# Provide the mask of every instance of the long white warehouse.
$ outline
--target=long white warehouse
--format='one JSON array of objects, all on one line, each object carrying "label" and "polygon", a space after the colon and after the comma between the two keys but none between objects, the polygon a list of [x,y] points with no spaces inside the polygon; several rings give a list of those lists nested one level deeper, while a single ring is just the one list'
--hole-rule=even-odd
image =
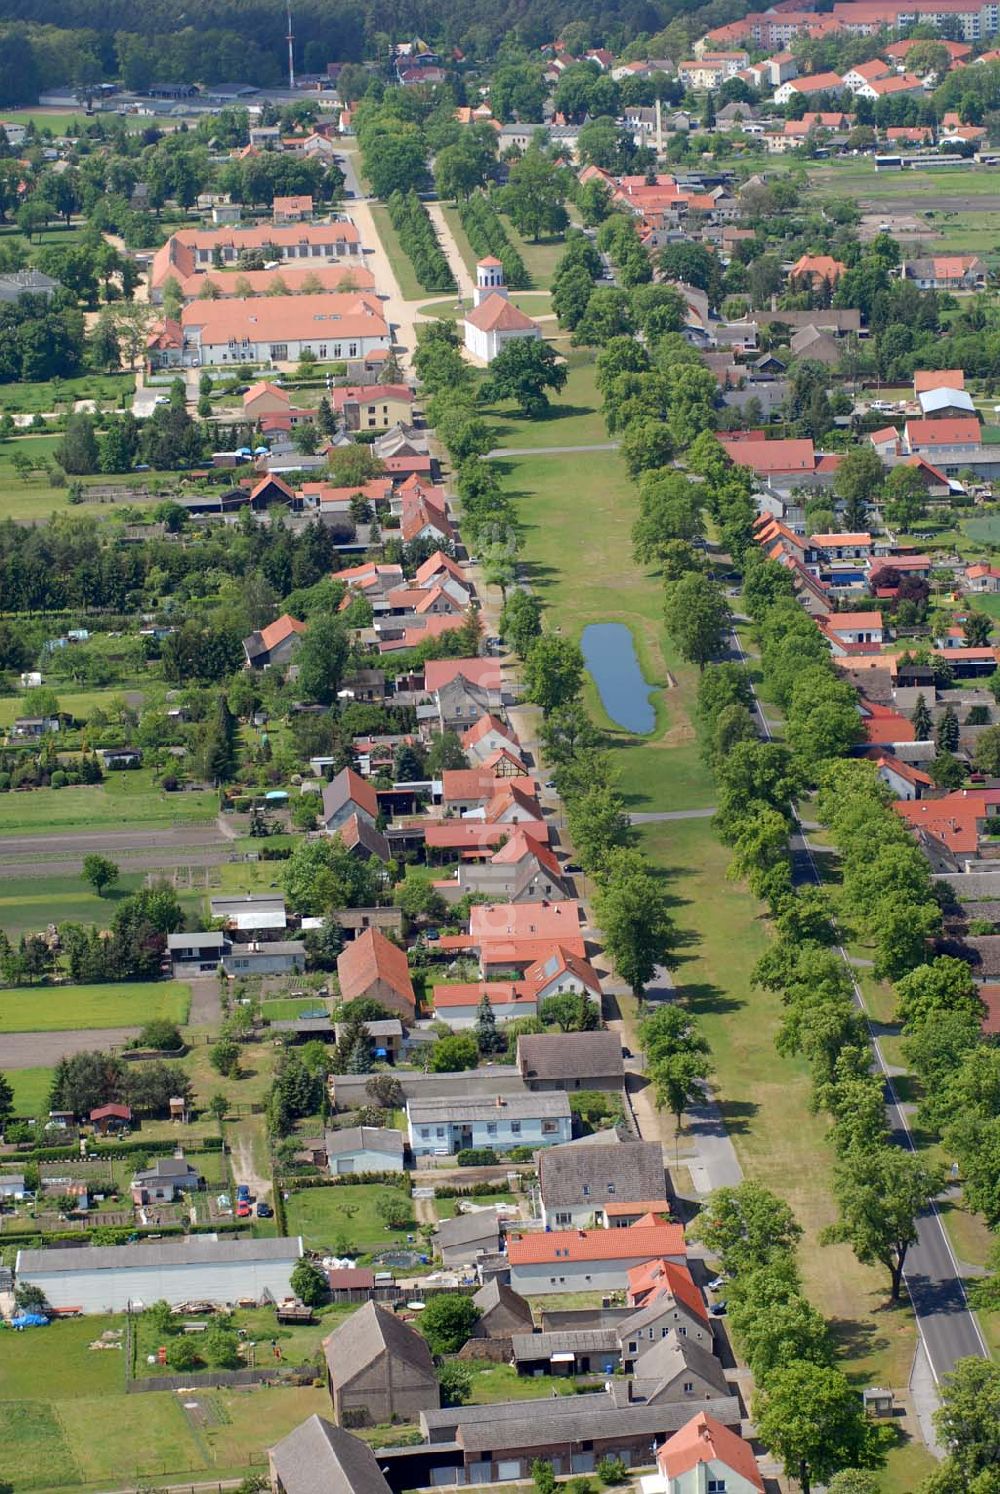
[{"label": "long white warehouse", "polygon": [[289,1275],[303,1253],[302,1237],[247,1240],[205,1236],[119,1246],[96,1246],[18,1250],[15,1269],[17,1284],[38,1286],[52,1308],[75,1308],[84,1313],[117,1312],[163,1300],[175,1305],[194,1300],[230,1305],[241,1298],[262,1299],[266,1293],[276,1300],[292,1295]]}]

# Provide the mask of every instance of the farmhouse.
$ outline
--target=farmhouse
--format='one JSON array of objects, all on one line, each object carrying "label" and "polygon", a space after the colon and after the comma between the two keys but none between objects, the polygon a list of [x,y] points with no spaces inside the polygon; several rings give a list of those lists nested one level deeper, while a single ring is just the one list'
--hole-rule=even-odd
[{"label": "farmhouse", "polygon": [[510,1286],[523,1295],[557,1294],[581,1291],[613,1291],[623,1289],[627,1283],[629,1270],[653,1258],[662,1258],[684,1265],[686,1258],[683,1226],[677,1224],[657,1223],[618,1230],[597,1229],[552,1231],[542,1235],[508,1236],[508,1259],[510,1263]]},{"label": "farmhouse", "polygon": [[483,1208],[456,1215],[439,1223],[435,1233],[435,1242],[445,1266],[472,1264],[480,1254],[498,1252],[500,1240],[498,1214],[496,1208]]},{"label": "farmhouse", "polygon": [[682,1428],[666,1441],[656,1454],[660,1481],[644,1480],[645,1494],[702,1494],[705,1490],[723,1491],[727,1494],[764,1494],[765,1485],[750,1447],[737,1432],[722,1424],[706,1411],[702,1410]]},{"label": "farmhouse", "polygon": [[240,1239],[194,1236],[185,1240],[69,1249],[20,1249],[17,1254],[15,1274],[18,1284],[38,1287],[52,1307],[74,1307],[85,1313],[117,1312],[163,1299],[174,1305],[194,1300],[231,1304],[242,1298],[262,1299],[267,1293],[276,1301],[292,1295],[290,1278],[292,1269],[303,1254],[302,1238]]},{"label": "farmhouse", "polygon": [[594,1136],[553,1148],[539,1155],[538,1166],[543,1222],[546,1228],[586,1227],[606,1221],[605,1209],[607,1205],[663,1199],[666,1191],[662,1149],[659,1143],[621,1140],[615,1132],[599,1132]]},{"label": "farmhouse", "polygon": [[535,1091],[556,1090],[571,1091],[585,1089],[620,1091],[624,1082],[624,1065],[621,1041],[617,1032],[605,1030],[590,1032],[522,1034],[517,1039],[517,1068],[529,1089]]}]

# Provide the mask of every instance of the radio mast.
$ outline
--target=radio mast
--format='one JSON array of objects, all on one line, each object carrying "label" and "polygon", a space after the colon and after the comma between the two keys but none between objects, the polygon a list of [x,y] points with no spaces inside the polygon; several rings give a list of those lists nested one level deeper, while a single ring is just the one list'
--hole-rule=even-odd
[{"label": "radio mast", "polygon": [[294,36],[292,24],[291,5],[291,0],[286,0],[287,24],[288,61],[289,83],[289,89],[293,91],[295,86],[294,65]]}]

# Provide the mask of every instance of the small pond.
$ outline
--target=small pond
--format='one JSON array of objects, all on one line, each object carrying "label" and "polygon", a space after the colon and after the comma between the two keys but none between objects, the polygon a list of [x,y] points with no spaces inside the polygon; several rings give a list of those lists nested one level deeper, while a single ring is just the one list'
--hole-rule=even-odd
[{"label": "small pond", "polygon": [[589,624],[583,631],[581,645],[587,667],[597,687],[604,709],[615,724],[635,734],[647,734],[655,728],[656,716],[650,697],[655,688],[645,681],[640,668],[629,627],[620,623]]}]

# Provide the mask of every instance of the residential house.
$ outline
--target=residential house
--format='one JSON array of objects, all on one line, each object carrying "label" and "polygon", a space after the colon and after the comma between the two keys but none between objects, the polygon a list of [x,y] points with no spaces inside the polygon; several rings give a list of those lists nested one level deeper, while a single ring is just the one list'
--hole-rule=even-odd
[{"label": "residential house", "polygon": [[402,1172],[404,1167],[404,1139],[401,1131],[378,1127],[361,1126],[326,1131],[325,1144],[328,1172],[333,1175],[392,1172]]},{"label": "residential house", "polygon": [[898,800],[913,800],[921,798],[925,794],[932,793],[935,787],[933,779],[913,764],[907,763],[890,753],[881,752],[877,749],[871,749],[867,755],[874,759],[878,776],[891,790]]},{"label": "residential house", "polygon": [[865,98],[876,103],[887,97],[924,94],[926,90],[923,81],[914,74],[892,74],[870,80],[853,90],[857,97]]},{"label": "residential house", "polygon": [[658,1142],[624,1141],[612,1130],[547,1150],[538,1156],[539,1187],[543,1222],[546,1228],[589,1227],[606,1219],[605,1208],[610,1204],[664,1199],[666,1190],[663,1150]]},{"label": "residential house", "polygon": [[454,1217],[440,1221],[435,1230],[434,1243],[445,1267],[472,1265],[481,1254],[497,1254],[500,1247],[499,1217],[496,1208],[475,1208],[469,1212],[457,1213]]},{"label": "residential house", "polygon": [[414,393],[406,384],[377,384],[365,386],[352,385],[336,386],[330,391],[330,400],[333,411],[343,419],[346,429],[351,431],[388,430],[391,426],[412,420]]},{"label": "residential house", "polygon": [[842,77],[834,72],[825,72],[787,80],[774,90],[773,101],[777,104],[784,104],[797,97],[808,97],[822,94],[838,95],[844,91],[846,86]]},{"label": "residential house", "polygon": [[248,668],[261,669],[273,666],[282,667],[290,661],[306,629],[305,623],[285,613],[278,619],[244,639],[243,644]]},{"label": "residential house", "polygon": [[732,461],[738,465],[750,467],[764,481],[775,477],[812,476],[817,470],[817,457],[811,438],[788,438],[775,440],[757,439],[736,439],[729,435],[719,438],[721,445]]},{"label": "residential house", "polygon": [[508,1233],[507,1250],[512,1288],[524,1295],[541,1295],[588,1291],[612,1292],[626,1288],[629,1270],[652,1259],[666,1259],[680,1265],[687,1261],[683,1225],[659,1222],[621,1229],[562,1230],[524,1236]]},{"label": "residential house", "polygon": [[918,398],[921,394],[943,387],[959,390],[965,390],[965,378],[964,371],[960,369],[949,369],[947,370],[923,370],[915,371],[913,377],[913,388],[914,396]]},{"label": "residential house", "polygon": [[405,951],[390,942],[377,928],[367,928],[342,950],[337,959],[337,970],[342,1000],[348,1002],[364,997],[375,1001],[388,1010],[413,1019],[416,1003]]},{"label": "residential house", "polygon": [[306,949],[302,941],[285,940],[281,941],[255,941],[228,946],[223,952],[221,963],[224,973],[231,978],[254,976],[283,975],[302,971],[305,967]]},{"label": "residential house", "polygon": [[537,1002],[535,996],[525,988],[524,981],[495,980],[476,982],[463,982],[433,986],[432,997],[435,1019],[446,1023],[454,1030],[472,1029],[476,1024],[480,1004],[485,996],[497,1022],[505,1022],[516,1018],[537,1016]]},{"label": "residential house", "polygon": [[561,1090],[601,1090],[620,1093],[624,1084],[624,1064],[620,1036],[614,1030],[586,1032],[520,1034],[517,1041],[517,1069],[531,1091]]},{"label": "residential house", "polygon": [[171,962],[172,974],[175,979],[185,979],[215,973],[230,943],[225,934],[220,931],[193,931],[189,933],[171,934],[167,935],[167,952]]},{"label": "residential house", "polygon": [[[497,850],[487,862],[460,862],[456,879],[438,886],[445,896],[459,897],[468,892],[482,893],[497,898],[507,898],[514,903],[569,899],[572,895],[554,853],[541,842],[525,833],[522,820],[507,842]],[[486,815],[487,823],[503,824],[512,822],[499,814]],[[539,824],[542,818],[540,810],[530,820]],[[513,789],[518,780],[500,780]],[[508,800],[499,795],[492,803],[503,804]],[[509,803],[516,808],[518,799],[511,796]]]},{"label": "residential house", "polygon": [[983,594],[991,594],[1000,592],[1000,569],[983,562],[967,565],[964,574],[965,590],[970,593]]},{"label": "residential house", "polygon": [[541,338],[541,330],[538,324],[509,301],[501,260],[491,256],[476,263],[477,282],[474,294],[474,305],[463,321],[465,347],[476,357],[488,365],[494,360],[504,345],[513,340]]},{"label": "residential house", "polygon": [[833,286],[846,271],[846,264],[828,255],[819,255],[803,254],[792,267],[789,273],[789,282],[794,283],[804,283],[815,289],[822,285]]},{"label": "residential house", "polygon": [[672,1329],[641,1353],[635,1366],[635,1377],[628,1389],[629,1399],[653,1403],[658,1401],[673,1402],[706,1402],[729,1395],[730,1389],[721,1362],[711,1350]]},{"label": "residential house", "polygon": [[533,1328],[533,1318],[529,1303],[497,1277],[492,1277],[474,1294],[472,1301],[480,1313],[474,1331],[474,1337],[497,1338],[507,1338],[517,1332],[531,1332]]},{"label": "residential house", "polygon": [[378,860],[385,866],[390,859],[391,853],[387,838],[370,823],[367,818],[354,813],[342,824],[337,832],[344,847],[361,860]]},{"label": "residential house", "polygon": [[656,1454],[661,1483],[659,1488],[648,1487],[644,1480],[644,1494],[724,1494],[764,1494],[765,1484],[751,1448],[737,1432],[722,1424],[702,1409],[694,1418],[666,1441]]},{"label": "residential house", "polygon": [[272,217],[275,224],[297,223],[310,220],[313,215],[314,206],[312,195],[299,195],[295,196],[275,196],[272,205]]},{"label": "residential house", "polygon": [[436,729],[462,732],[497,709],[502,703],[501,669],[495,659],[467,659],[463,660],[431,660],[425,665],[424,682],[426,692],[432,696],[436,709]]},{"label": "residential house", "polygon": [[840,343],[834,335],[815,326],[810,326],[796,330],[789,342],[790,351],[794,357],[818,363],[826,367],[835,368],[840,364],[844,351]]},{"label": "residential house", "polygon": [[982,442],[981,429],[978,417],[965,417],[950,419],[910,419],[906,422],[902,443],[903,452],[908,455],[924,455],[933,463],[943,465],[960,461],[961,457],[977,456]]},{"label": "residential house", "polygon": [[835,650],[841,645],[872,645],[879,649],[884,641],[883,615],[876,611],[854,612],[831,613],[818,624]]},{"label": "residential house", "polygon": [[324,785],[322,796],[322,820],[325,831],[332,835],[338,833],[348,820],[356,816],[374,827],[379,815],[377,795],[373,785],[350,768],[345,768],[333,779]]},{"label": "residential house", "polygon": [[859,93],[872,81],[885,78],[892,75],[894,71],[892,67],[880,58],[875,58],[870,61],[858,64],[846,71],[843,77],[844,85],[853,93]]},{"label": "residential house", "polygon": [[711,1350],[714,1342],[711,1320],[703,1296],[686,1265],[660,1258],[644,1262],[629,1272],[626,1290],[627,1303],[634,1311],[619,1327],[623,1367],[630,1373],[649,1344],[672,1332]]},{"label": "residential house", "polygon": [[978,255],[938,255],[903,261],[900,272],[903,277],[914,280],[920,289],[951,290],[984,290],[987,282],[988,266]]},{"label": "residential house", "polygon": [[314,1414],[268,1450],[270,1478],[273,1494],[367,1494],[391,1494],[390,1487],[383,1475],[369,1444]]},{"label": "residential house", "polygon": [[205,1188],[204,1179],[180,1152],[177,1156],[156,1159],[148,1168],[138,1170],[130,1181],[132,1201],[139,1206],[160,1202],[173,1202],[178,1196]]},{"label": "residential house", "polygon": [[255,935],[284,932],[287,926],[287,913],[284,899],[281,895],[270,893],[248,893],[230,897],[210,898],[210,919],[225,921],[227,933]]},{"label": "residential house", "polygon": [[565,1093],[537,1094],[513,1094],[494,1097],[430,1097],[407,1100],[407,1113],[410,1148],[414,1156],[452,1156],[464,1150],[486,1148],[503,1152],[518,1147],[547,1147],[569,1140],[572,1133],[572,1115]]},{"label": "residential house", "polygon": [[250,420],[256,422],[267,416],[278,415],[287,415],[291,407],[291,395],[279,386],[265,379],[254,383],[246,390],[242,398],[244,415]]},{"label": "residential house", "polygon": [[328,1383],[336,1424],[342,1427],[378,1425],[414,1420],[421,1411],[439,1406],[440,1394],[431,1352],[423,1336],[391,1312],[369,1300],[324,1339]]}]

